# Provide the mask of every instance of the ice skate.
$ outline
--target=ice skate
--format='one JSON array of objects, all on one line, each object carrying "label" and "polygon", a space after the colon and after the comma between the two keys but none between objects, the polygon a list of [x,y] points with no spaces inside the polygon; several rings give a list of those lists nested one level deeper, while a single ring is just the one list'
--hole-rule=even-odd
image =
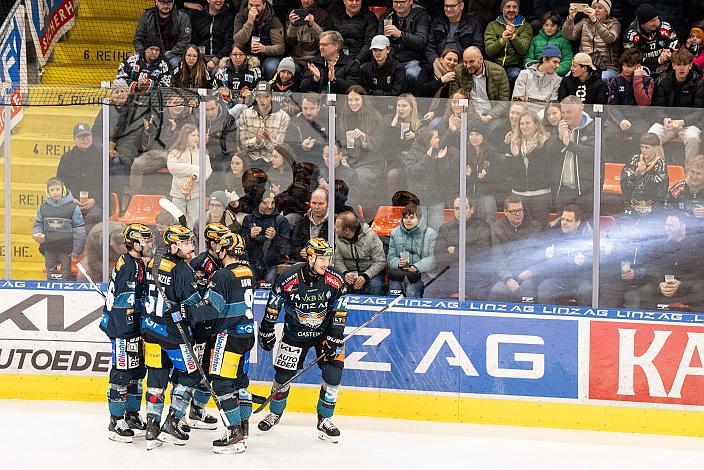
[{"label": "ice skate", "polygon": [[118,442],[129,443],[133,442],[134,433],[129,427],[127,423],[124,418],[111,416],[110,421],[108,428],[109,433],[108,438],[113,441]]},{"label": "ice skate", "polygon": [[241,453],[246,450],[246,445],[244,441],[244,435],[241,426],[236,426],[234,427],[226,428],[225,435],[221,438],[213,441],[213,452],[220,454]]},{"label": "ice skate", "polygon": [[274,413],[270,413],[258,423],[258,427],[260,434],[270,431],[272,427],[279,423],[281,417],[282,416]]},{"label": "ice skate", "polygon": [[161,432],[157,438],[159,441],[167,443],[172,443],[180,446],[185,445],[189,438],[188,434],[182,431],[179,425],[179,418],[175,418],[173,410],[169,412],[166,420],[161,429]]},{"label": "ice skate", "polygon": [[147,450],[151,450],[158,447],[162,445],[163,443],[157,439],[160,432],[160,422],[153,416],[148,416],[147,418],[145,439],[147,444]]},{"label": "ice skate", "polygon": [[241,426],[243,434],[243,441],[245,445],[245,449],[248,445],[249,429],[249,419],[243,419],[241,422]]},{"label": "ice skate", "polygon": [[208,414],[205,409],[194,405],[191,405],[188,417],[189,418],[187,422],[190,427],[194,429],[198,429],[213,430],[217,429],[218,419]]},{"label": "ice skate", "polygon": [[319,431],[318,435],[319,439],[335,443],[338,443],[340,435],[340,431],[332,422],[330,418],[323,418],[320,416],[318,416],[318,423],[317,428]]},{"label": "ice skate", "polygon": [[137,411],[128,411],[125,415],[125,420],[129,427],[133,432],[135,437],[143,437],[146,433],[146,425]]}]

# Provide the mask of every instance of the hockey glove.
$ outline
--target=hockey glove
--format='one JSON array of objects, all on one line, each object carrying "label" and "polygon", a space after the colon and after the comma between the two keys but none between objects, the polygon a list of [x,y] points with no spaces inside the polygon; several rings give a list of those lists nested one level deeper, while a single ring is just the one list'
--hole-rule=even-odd
[{"label": "hockey glove", "polygon": [[328,361],[332,361],[338,354],[338,349],[342,347],[343,342],[342,339],[338,338],[328,335],[326,339],[322,344],[322,352],[325,357]]},{"label": "hockey glove", "polygon": [[274,325],[267,321],[262,321],[259,330],[258,338],[261,346],[263,350],[267,351],[271,351],[274,346],[276,341],[274,329]]}]

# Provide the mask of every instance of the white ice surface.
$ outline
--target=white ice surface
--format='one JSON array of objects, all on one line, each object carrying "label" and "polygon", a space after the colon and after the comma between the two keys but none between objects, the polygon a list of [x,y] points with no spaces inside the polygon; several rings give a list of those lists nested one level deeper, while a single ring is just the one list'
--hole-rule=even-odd
[{"label": "white ice surface", "polygon": [[220,431],[193,431],[186,447],[165,446],[146,452],[143,437],[130,444],[115,443],[107,439],[107,405],[97,403],[51,402],[0,400],[0,468],[9,470],[30,469],[46,470],[107,469],[138,470],[175,469],[186,470],[249,469],[314,470],[476,469],[525,470],[538,469],[645,470],[702,468],[704,460],[704,439],[579,431],[550,430],[501,426],[453,424],[337,416],[334,421],[341,429],[343,439],[338,445],[317,440],[314,415],[286,413],[279,425],[267,435],[257,435],[254,420],[248,450],[241,455],[216,455],[211,452],[211,442],[220,436]]}]

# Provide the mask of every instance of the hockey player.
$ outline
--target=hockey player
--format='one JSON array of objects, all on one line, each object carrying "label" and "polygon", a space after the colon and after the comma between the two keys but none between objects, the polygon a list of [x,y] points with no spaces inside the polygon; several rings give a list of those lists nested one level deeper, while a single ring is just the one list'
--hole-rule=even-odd
[{"label": "hockey player", "polygon": [[147,289],[146,268],[142,257],[149,256],[152,244],[152,231],[144,224],[130,224],[123,230],[123,239],[128,252],[119,257],[111,274],[100,326],[110,339],[112,347],[112,365],[109,378],[108,403],[110,414],[109,439],[120,442],[132,442],[135,435],[144,435],[146,427],[139,415],[142,393],[142,380],[145,374],[140,333],[140,317],[143,313],[145,296]]},{"label": "hockey player", "polygon": [[[211,223],[204,226],[204,236],[207,250],[193,258],[190,263],[195,272],[199,294],[204,297],[213,273],[222,267],[221,250],[219,243],[221,238],[230,231],[225,225],[218,223]],[[194,392],[188,416],[188,423],[191,428],[213,430],[217,428],[218,419],[206,413],[205,407],[210,397],[209,391],[200,383]],[[202,352],[210,335],[210,322],[201,322],[194,327],[194,336],[195,344],[194,349],[197,353]]]},{"label": "hockey player", "polygon": [[274,326],[282,308],[285,314],[283,335],[275,356],[275,376],[272,391],[276,393],[270,404],[270,412],[258,425],[259,431],[266,432],[278,423],[285,408],[290,386],[281,387],[303,367],[306,355],[310,348],[315,348],[316,357],[325,354],[319,365],[322,372],[322,383],[317,407],[319,439],[338,442],[340,431],[331,421],[337,399],[344,364],[343,337],[347,313],[344,280],[340,273],[330,266],[334,250],[324,238],[313,238],[308,241],[305,248],[307,261],[293,266],[282,273],[274,283],[259,330],[259,342],[264,350],[271,351],[275,343]]},{"label": "hockey player", "polygon": [[[247,374],[249,363],[249,352],[254,345],[254,321],[252,312],[253,298],[254,275],[250,266],[243,258],[246,252],[244,239],[240,235],[229,233],[220,238],[221,254],[224,258],[224,267],[216,272],[212,277],[206,299],[218,312],[218,317],[211,322],[212,326],[211,335],[206,346],[204,363],[208,365],[209,378],[229,422],[223,438],[213,441],[213,452],[218,453],[242,453],[246,448],[246,438],[248,434],[248,419],[251,413],[251,394],[246,390],[249,383]],[[248,410],[243,410],[240,401],[248,401]]]},{"label": "hockey player", "polygon": [[[179,333],[172,316],[175,311],[180,311],[183,318],[182,326],[188,335],[192,325],[215,318],[216,313],[201,297],[195,287],[196,282],[193,270],[186,261],[193,251],[193,235],[191,229],[178,225],[171,225],[162,233],[167,252],[158,264],[158,279],[169,301],[165,301],[156,284],[153,274],[153,259],[147,273],[149,288],[141,325],[145,349],[145,364],[147,368],[147,414],[146,437],[148,450],[167,442],[184,446],[189,437],[185,430],[179,426],[179,420],[184,416],[194,389],[201,379],[194,358]],[[164,393],[169,381],[169,376],[172,369],[173,391],[171,405],[166,421],[160,426],[164,402]]]}]

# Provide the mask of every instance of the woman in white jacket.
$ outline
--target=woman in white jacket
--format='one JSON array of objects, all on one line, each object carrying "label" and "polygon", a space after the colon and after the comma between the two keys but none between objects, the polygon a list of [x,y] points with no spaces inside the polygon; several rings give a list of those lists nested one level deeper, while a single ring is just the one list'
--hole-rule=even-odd
[{"label": "woman in white jacket", "polygon": [[185,124],[181,129],[175,142],[169,150],[167,161],[167,168],[173,177],[170,194],[175,205],[181,209],[186,216],[188,226],[192,228],[198,216],[200,200],[199,195],[199,184],[210,177],[212,170],[207,152],[204,156],[206,173],[203,179],[199,173],[199,146],[200,132],[194,124]]}]

